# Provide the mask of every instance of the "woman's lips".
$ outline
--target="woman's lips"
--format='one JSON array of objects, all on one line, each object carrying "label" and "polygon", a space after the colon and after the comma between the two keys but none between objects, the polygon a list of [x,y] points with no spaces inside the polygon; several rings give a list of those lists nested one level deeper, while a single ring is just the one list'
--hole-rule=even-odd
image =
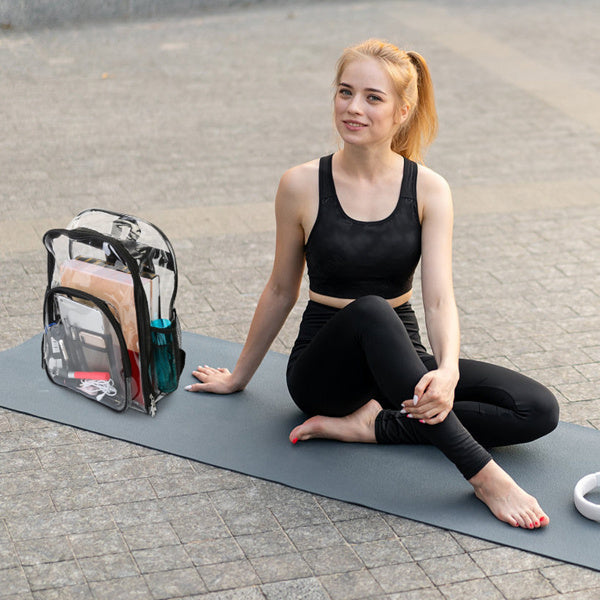
[{"label": "woman's lips", "polygon": [[351,130],[354,131],[358,130],[364,127],[366,127],[366,125],[356,121],[346,120],[344,121],[343,121],[346,127]]}]

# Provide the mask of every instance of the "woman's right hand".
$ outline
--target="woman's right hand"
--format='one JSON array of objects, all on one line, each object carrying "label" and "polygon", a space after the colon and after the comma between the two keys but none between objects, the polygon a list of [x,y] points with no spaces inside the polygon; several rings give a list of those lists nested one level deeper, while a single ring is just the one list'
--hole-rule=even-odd
[{"label": "woman's right hand", "polygon": [[186,391],[199,392],[206,392],[220,394],[229,394],[239,391],[244,388],[234,381],[232,373],[226,368],[213,368],[206,365],[204,366],[199,366],[192,374],[199,382],[186,386]]}]

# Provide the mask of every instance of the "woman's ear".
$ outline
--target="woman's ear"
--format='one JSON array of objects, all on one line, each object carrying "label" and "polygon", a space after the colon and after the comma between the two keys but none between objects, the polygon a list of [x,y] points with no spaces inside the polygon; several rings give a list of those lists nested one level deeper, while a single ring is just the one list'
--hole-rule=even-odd
[{"label": "woman's ear", "polygon": [[397,125],[402,125],[407,119],[409,115],[410,111],[410,106],[407,104],[400,104],[396,109],[395,121]]}]

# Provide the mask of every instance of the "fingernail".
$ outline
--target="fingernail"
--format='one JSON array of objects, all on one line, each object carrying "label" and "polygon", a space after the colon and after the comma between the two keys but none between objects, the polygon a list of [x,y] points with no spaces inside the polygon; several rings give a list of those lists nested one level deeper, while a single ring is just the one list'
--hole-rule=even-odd
[{"label": "fingernail", "polygon": [[185,390],[190,391],[192,386],[190,385],[189,385],[185,387]]},{"label": "fingernail", "polygon": [[413,397],[413,404],[416,405],[417,405],[418,401],[418,396],[415,394]]},{"label": "fingernail", "polygon": [[409,413],[405,416],[408,418],[414,418],[412,414]]},{"label": "fingernail", "polygon": [[298,440],[298,438],[293,438],[292,440],[292,444],[296,444]]},{"label": "fingernail", "polygon": [[425,421],[421,419],[420,421],[419,419],[419,423],[424,424],[425,422]]},{"label": "fingernail", "polygon": [[407,413],[406,409],[402,408],[400,411],[401,414],[407,414]]}]

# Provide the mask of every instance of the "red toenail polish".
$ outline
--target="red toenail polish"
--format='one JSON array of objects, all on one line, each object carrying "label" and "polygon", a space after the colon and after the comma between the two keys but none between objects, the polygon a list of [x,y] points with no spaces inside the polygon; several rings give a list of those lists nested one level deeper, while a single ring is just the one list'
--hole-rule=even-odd
[{"label": "red toenail polish", "polygon": [[533,524],[529,524],[529,527],[530,529],[534,527]]},{"label": "red toenail polish", "polygon": [[542,516],[541,518],[540,516],[540,522],[543,522],[545,519],[546,518]]},{"label": "red toenail polish", "polygon": [[539,522],[536,521],[535,524],[536,527],[539,526]]},{"label": "red toenail polish", "polygon": [[293,440],[292,438],[292,443],[295,444],[297,443],[298,439],[299,438],[294,438]]}]

